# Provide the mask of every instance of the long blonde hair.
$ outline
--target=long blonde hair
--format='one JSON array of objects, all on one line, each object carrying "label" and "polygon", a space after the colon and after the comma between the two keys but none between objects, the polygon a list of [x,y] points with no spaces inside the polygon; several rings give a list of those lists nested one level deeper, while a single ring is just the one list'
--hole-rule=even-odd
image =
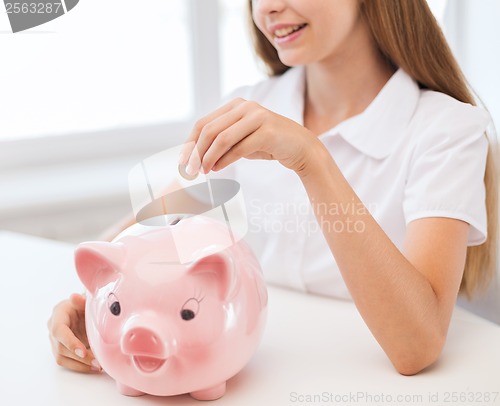
[{"label": "long blonde hair", "polygon": [[[476,105],[475,97],[449,47],[440,27],[429,8],[426,0],[360,0],[360,10],[370,29],[380,52],[393,66],[402,68],[418,83],[420,87],[444,93],[462,102]],[[470,298],[475,291],[486,288],[496,274],[497,264],[498,230],[498,149],[495,139],[487,135],[489,143],[484,180],[486,191],[486,205],[488,222],[487,226],[488,238],[481,246],[468,247],[466,262],[460,290]],[[290,68],[282,63],[275,48],[260,31],[252,20],[252,1],[248,0],[249,20],[255,49],[257,54],[264,63],[270,75],[275,76],[283,73]]]}]

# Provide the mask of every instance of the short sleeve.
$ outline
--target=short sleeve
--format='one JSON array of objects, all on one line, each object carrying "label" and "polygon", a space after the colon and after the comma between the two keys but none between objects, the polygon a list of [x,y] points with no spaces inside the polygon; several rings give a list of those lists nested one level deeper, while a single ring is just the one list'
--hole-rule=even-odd
[{"label": "short sleeve", "polygon": [[435,113],[432,122],[422,127],[415,144],[406,182],[403,205],[406,224],[417,219],[429,217],[444,217],[458,219],[470,224],[468,239],[468,246],[483,244],[487,237],[487,226],[484,177],[488,144],[485,131],[490,121],[489,115],[480,108],[454,101],[454,105]]}]

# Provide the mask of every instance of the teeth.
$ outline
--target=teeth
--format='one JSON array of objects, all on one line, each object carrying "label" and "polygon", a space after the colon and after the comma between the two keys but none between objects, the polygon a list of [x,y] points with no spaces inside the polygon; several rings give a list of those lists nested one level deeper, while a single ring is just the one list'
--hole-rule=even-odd
[{"label": "teeth", "polygon": [[296,31],[297,31],[303,27],[305,25],[298,25],[294,26],[291,26],[286,28],[282,28],[275,31],[274,34],[278,38],[287,36]]}]

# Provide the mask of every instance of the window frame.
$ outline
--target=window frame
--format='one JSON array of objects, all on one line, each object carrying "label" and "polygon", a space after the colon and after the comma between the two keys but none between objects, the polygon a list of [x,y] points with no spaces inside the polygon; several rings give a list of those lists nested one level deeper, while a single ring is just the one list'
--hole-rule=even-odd
[{"label": "window frame", "polygon": [[[53,135],[0,141],[0,189],[6,191],[0,199],[0,228],[4,219],[12,220],[13,217],[21,217],[32,211],[39,211],[41,202],[47,210],[56,209],[60,204],[61,199],[67,202],[69,197],[64,198],[64,191],[58,184],[57,173],[72,174],[72,181],[87,189],[81,192],[91,199],[99,199],[98,190],[92,190],[92,184],[86,177],[97,160],[107,160],[110,168],[116,163],[130,162],[130,168],[141,159],[161,150],[181,143],[186,139],[195,118],[205,113],[220,100],[219,34],[218,30],[219,10],[218,0],[186,0],[188,9],[192,64],[191,76],[194,105],[193,116],[181,121],[158,123],[138,126]],[[115,176],[103,174],[99,181],[109,183],[109,190],[123,197],[128,193],[123,187],[118,191],[114,185],[118,182]],[[49,180],[46,175],[49,168],[57,168]],[[36,187],[37,192],[29,193],[34,185],[45,185],[45,188]]]}]

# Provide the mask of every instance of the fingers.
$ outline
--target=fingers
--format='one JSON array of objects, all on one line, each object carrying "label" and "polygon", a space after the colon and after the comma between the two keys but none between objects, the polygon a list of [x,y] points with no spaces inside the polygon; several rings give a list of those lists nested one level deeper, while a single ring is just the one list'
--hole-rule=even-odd
[{"label": "fingers", "polygon": [[79,352],[78,349],[74,352],[70,351],[66,346],[53,337],[51,337],[52,347],[53,353],[57,364],[64,367],[80,372],[98,372],[102,371],[101,367],[90,350],[86,348],[84,352]]},{"label": "fingers", "polygon": [[[259,141],[251,136],[259,127],[260,123],[250,117],[246,117],[236,122],[221,132],[216,135],[214,141],[209,145],[208,149],[203,155],[202,164],[203,172],[207,173],[212,170],[215,164],[226,156],[235,158],[230,161],[226,159],[227,163],[223,166],[218,166],[219,170],[247,154],[254,152],[258,149]],[[252,147],[256,149],[251,150]]]},{"label": "fingers", "polygon": [[240,141],[254,132],[258,128],[259,123],[251,119],[251,115],[247,115],[243,117],[243,113],[235,111],[226,114],[218,120],[208,124],[201,135],[196,148],[196,152],[198,152],[202,172],[207,173],[211,170],[214,164],[227,152]]},{"label": "fingers", "polygon": [[85,345],[76,337],[71,329],[67,325],[63,324],[58,324],[54,329],[52,335],[56,341],[59,345],[57,346],[58,352],[64,352],[65,356],[71,357],[75,359],[86,359],[88,351]]},{"label": "fingers", "polygon": [[77,360],[69,356],[64,355],[64,350],[60,352],[54,350],[54,356],[57,364],[62,367],[70,369],[77,372],[83,372],[87,373],[94,372],[101,372],[102,370],[95,359],[89,363],[85,362],[82,362],[82,360]]},{"label": "fingers", "polygon": [[78,340],[71,330],[66,325],[61,325],[56,328],[55,332],[51,337],[52,347],[54,356],[58,365],[77,371],[91,372],[100,372],[101,368],[94,356],[91,350],[86,348],[80,340]]},{"label": "fingers", "polygon": [[292,149],[289,145],[282,146],[273,144],[270,137],[288,123],[282,116],[280,121],[272,113],[255,102],[242,99],[236,99],[198,121],[189,137],[181,155],[180,164],[184,165],[185,172],[189,175],[196,175],[200,170],[205,174],[213,170],[220,170],[239,159],[243,157],[263,159],[280,159],[276,156],[284,156],[285,162]]},{"label": "fingers", "polygon": [[94,369],[94,368],[70,358],[60,357],[57,361],[58,365],[59,365],[65,368],[78,372],[88,373],[93,372],[101,372],[101,370],[99,369]]},{"label": "fingers", "polygon": [[[220,117],[234,109],[236,107],[244,103],[245,99],[237,98],[219,108],[208,115],[197,121],[192,131],[188,137],[179,158],[179,164],[186,166],[190,158],[196,145],[205,126]],[[198,171],[201,163],[196,166],[199,160],[196,160],[196,154],[194,153],[192,165],[196,165],[192,169],[196,168]],[[197,155],[201,156],[201,154]]]},{"label": "fingers", "polygon": [[224,169],[224,168],[243,157],[250,159],[264,159],[268,160],[274,158],[268,153],[259,151],[260,147],[260,141],[255,138],[248,136],[238,143],[220,158],[215,164],[212,168],[212,170],[217,171]]},{"label": "fingers", "polygon": [[76,371],[100,371],[101,369],[92,352],[75,334],[78,330],[86,343],[85,322],[83,313],[85,306],[85,296],[74,294],[71,298],[58,304],[54,309],[52,317],[48,320],[49,336],[53,353],[57,363],[60,365]]},{"label": "fingers", "polygon": [[200,134],[205,126],[206,125],[214,120],[219,117],[245,102],[247,101],[241,98],[237,98],[222,106],[217,109],[208,115],[197,121],[190,135],[187,140],[187,142],[196,141],[198,140]]}]

